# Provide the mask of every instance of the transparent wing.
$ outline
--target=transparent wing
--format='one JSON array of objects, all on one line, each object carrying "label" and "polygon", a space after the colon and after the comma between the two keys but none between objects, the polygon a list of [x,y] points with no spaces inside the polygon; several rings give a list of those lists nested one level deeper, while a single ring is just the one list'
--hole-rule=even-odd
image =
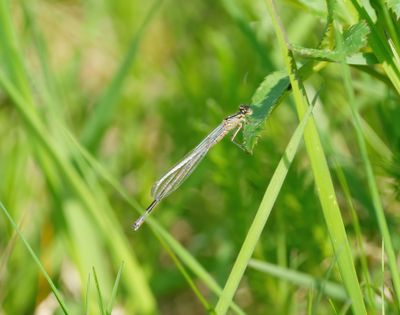
[{"label": "transparent wing", "polygon": [[174,166],[162,177],[154,183],[151,193],[155,200],[160,200],[170,194],[178,188],[189,176],[197,166],[202,160],[209,150],[215,143],[215,141],[221,134],[225,132],[224,124],[222,123],[217,127],[197,146],[191,151],[178,163]]}]

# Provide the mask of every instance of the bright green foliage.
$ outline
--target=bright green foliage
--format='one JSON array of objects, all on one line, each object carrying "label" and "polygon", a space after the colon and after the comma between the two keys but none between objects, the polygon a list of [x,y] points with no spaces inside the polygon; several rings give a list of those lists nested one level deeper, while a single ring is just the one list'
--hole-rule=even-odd
[{"label": "bright green foliage", "polygon": [[399,21],[400,17],[400,1],[398,0],[387,0],[384,2],[386,2],[388,6],[393,12],[396,16]]},{"label": "bright green foliage", "polygon": [[282,71],[278,71],[267,75],[258,88],[252,98],[251,104],[252,104],[253,115],[249,119],[249,123],[245,125],[243,134],[245,147],[248,151],[252,152],[260,132],[265,128],[264,123],[280,100],[282,99],[290,84],[289,78],[286,72]]},{"label": "bright green foliage", "polygon": [[[400,54],[399,1],[393,0],[311,0],[138,1],[0,0],[0,314],[226,314],[400,314],[400,283],[398,267],[400,247],[399,220],[400,198]],[[154,181],[195,146],[228,115],[236,112],[239,104],[250,104],[254,113],[236,138],[251,155],[229,142],[230,134],[210,151],[201,164],[182,186],[159,205],[137,233],[130,226],[151,201],[150,190]]]},{"label": "bright green foliage", "polygon": [[295,45],[291,45],[293,51],[305,57],[336,62],[340,61],[343,55],[346,57],[350,57],[354,55],[360,51],[367,43],[367,36],[369,32],[369,29],[366,23],[362,21],[362,22],[353,25],[347,30],[343,34],[343,38],[344,42],[343,46],[339,50],[337,47],[332,51],[324,49],[325,50],[319,49],[306,48]]}]

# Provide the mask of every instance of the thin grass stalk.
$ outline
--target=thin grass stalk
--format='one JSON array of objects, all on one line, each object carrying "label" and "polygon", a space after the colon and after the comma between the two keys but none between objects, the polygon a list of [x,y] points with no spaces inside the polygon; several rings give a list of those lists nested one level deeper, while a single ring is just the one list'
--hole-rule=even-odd
[{"label": "thin grass stalk", "polygon": [[21,232],[18,226],[13,219],[4,205],[0,201],[0,207],[15,231],[18,235],[34,261],[43,275],[46,279],[50,286],[52,291],[60,306],[64,314],[70,314],[60,292],[58,290],[51,278],[42,264],[40,260],[26,239]]},{"label": "thin grass stalk", "polygon": [[249,267],[264,273],[271,275],[280,279],[294,284],[299,286],[319,291],[329,297],[335,299],[344,301],[348,300],[348,296],[343,286],[333,282],[323,279],[317,279],[307,274],[294,270],[275,265],[270,263],[254,259],[249,260]]},{"label": "thin grass stalk", "polygon": [[118,271],[116,279],[114,284],[109,302],[106,309],[106,313],[107,315],[111,315],[113,306],[116,296],[117,292],[120,282],[120,280],[122,273],[124,265],[124,262],[122,261],[121,265]]},{"label": "thin grass stalk", "polygon": [[98,279],[96,271],[94,267],[92,267],[92,271],[94,276],[96,290],[98,297],[98,302],[99,308],[101,315],[106,315],[104,307],[104,304],[102,295]]}]

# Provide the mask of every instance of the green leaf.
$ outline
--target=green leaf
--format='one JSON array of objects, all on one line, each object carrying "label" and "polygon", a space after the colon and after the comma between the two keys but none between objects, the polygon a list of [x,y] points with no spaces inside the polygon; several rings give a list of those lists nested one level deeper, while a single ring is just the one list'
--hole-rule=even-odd
[{"label": "green leaf", "polygon": [[[248,122],[243,129],[243,147],[251,154],[256,143],[262,130],[264,121],[269,117],[272,111],[281,101],[286,95],[289,90],[290,92],[290,79],[286,72],[281,70],[272,73],[266,76],[265,78],[256,90],[252,98],[251,107],[254,113],[249,117]],[[302,66],[299,70],[298,73],[301,79],[305,79],[315,72],[314,67],[315,63],[310,61]]]},{"label": "green leaf", "polygon": [[339,62],[343,55],[347,57],[357,54],[362,48],[366,46],[367,42],[367,36],[369,33],[369,28],[365,21],[362,21],[358,23],[353,25],[343,33],[344,45],[340,49],[336,47],[334,50],[322,49],[308,48],[297,45],[291,45],[291,49],[295,52],[305,57],[321,60],[324,60],[334,62]]},{"label": "green leaf", "polygon": [[247,125],[245,125],[243,133],[244,139],[244,148],[251,153],[257,141],[260,133],[263,127],[263,123],[268,117],[272,111],[282,98],[290,85],[289,77],[285,71],[276,71],[266,76],[264,80],[257,89],[252,98],[252,107],[253,113],[250,117]]},{"label": "green leaf", "polygon": [[343,36],[344,45],[343,48],[344,55],[347,56],[357,53],[361,49],[366,46],[367,42],[367,36],[370,31],[366,21],[362,21],[350,27],[348,30],[344,31]]},{"label": "green leaf", "polygon": [[375,55],[372,53],[356,53],[346,58],[346,64],[351,65],[374,65],[379,64],[379,62]]},{"label": "green leaf", "polygon": [[398,20],[399,18],[400,20],[400,0],[386,0],[386,3],[389,8],[394,12]]},{"label": "green leaf", "polygon": [[291,48],[292,50],[297,53],[304,57],[316,59],[336,62],[339,58],[339,54],[337,51],[333,50],[324,49],[308,48],[293,44],[292,43]]}]

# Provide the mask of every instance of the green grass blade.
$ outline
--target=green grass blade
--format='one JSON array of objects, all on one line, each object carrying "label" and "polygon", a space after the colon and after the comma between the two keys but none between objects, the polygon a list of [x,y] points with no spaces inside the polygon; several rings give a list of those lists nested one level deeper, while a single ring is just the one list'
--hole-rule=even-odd
[{"label": "green grass blade", "polygon": [[[345,89],[347,94],[352,115],[352,121],[356,134],[357,143],[359,148],[364,169],[367,178],[368,186],[372,200],[376,217],[383,240],[385,244],[386,252],[388,258],[388,262],[391,273],[395,296],[397,301],[397,305],[400,305],[400,276],[397,264],[397,260],[385,215],[379,194],[371,163],[368,156],[368,152],[366,142],[362,130],[362,125],[359,113],[356,108],[356,103],[351,81],[351,74],[349,69],[343,60],[342,65],[342,71]],[[340,44],[343,45],[341,34],[336,30],[336,35]]]},{"label": "green grass blade", "polygon": [[212,307],[200,291],[194,282],[194,281],[185,269],[184,267],[175,254],[172,249],[161,236],[157,232],[156,235],[160,242],[179,270],[185,279],[200,302],[208,313],[212,312]]},{"label": "green grass blade", "polygon": [[[151,293],[147,285],[142,272],[133,255],[129,245],[126,240],[121,229],[110,209],[104,204],[100,205],[95,197],[87,185],[78,174],[75,169],[56,148],[52,138],[46,132],[44,127],[34,111],[28,110],[24,99],[4,75],[0,71],[0,83],[11,97],[30,131],[49,159],[63,176],[71,189],[89,212],[96,223],[96,227],[100,229],[115,257],[126,257],[128,278],[136,278],[134,282],[125,280],[125,284],[130,290],[136,294],[136,301],[140,309],[145,313],[151,312],[154,307],[154,301]],[[104,210],[101,214],[97,211],[100,207]],[[109,223],[114,221],[114,225]]]},{"label": "green grass blade", "polygon": [[[57,106],[62,100],[57,89],[57,82],[50,64],[50,59],[48,54],[48,50],[42,33],[36,21],[34,7],[35,3],[27,0],[22,0],[21,4],[27,26],[32,38],[33,43],[39,59],[41,68],[44,78],[44,83],[45,87],[40,89],[41,98],[45,98],[48,104],[53,110],[57,108]],[[39,83],[35,82],[37,87]]]},{"label": "green grass blade", "polygon": [[100,287],[96,271],[94,267],[92,267],[92,271],[94,276],[96,290],[98,297],[98,303],[101,315],[106,315],[104,307],[104,304]]},{"label": "green grass blade", "polygon": [[[152,219],[147,223],[153,226],[151,227],[154,228],[168,244],[172,248],[174,252],[190,270],[198,276],[211,290],[213,292],[221,298],[223,291],[217,282],[210,275],[203,266],[200,265],[187,250],[168,233],[163,229],[159,226],[153,225]],[[232,311],[238,314],[245,314],[232,300],[227,307],[231,307]]]},{"label": "green grass blade", "polygon": [[89,298],[90,290],[91,276],[89,272],[87,283],[85,298],[85,315],[89,315]]},{"label": "green grass blade", "polygon": [[51,278],[47,272],[32,248],[26,239],[21,232],[18,226],[13,219],[1,201],[0,203],[0,207],[8,220],[20,238],[34,261],[43,275],[50,286],[52,291],[60,306],[64,314],[70,314],[60,293],[53,282]]},{"label": "green grass blade", "polygon": [[[314,177],[316,187],[321,204],[325,220],[332,243],[336,256],[340,273],[352,302],[353,311],[357,314],[366,314],[366,311],[349,244],[337,200],[327,162],[318,133],[315,123],[312,118],[305,129],[304,138]],[[285,32],[279,18],[275,7],[275,3],[271,0],[266,0],[267,7],[277,36],[282,55],[284,59],[287,70],[289,74],[297,110],[299,118],[303,116],[307,109],[308,105],[303,85],[297,78],[297,70],[292,54],[289,50]]]},{"label": "green grass blade", "polygon": [[366,299],[368,302],[368,314],[376,314],[377,310],[376,302],[376,298],[374,296],[373,288],[371,278],[369,271],[367,258],[365,248],[362,237],[362,231],[360,223],[353,202],[350,188],[343,169],[338,161],[337,161],[329,135],[324,135],[324,140],[329,155],[332,160],[334,169],[339,182],[343,192],[344,196],[352,217],[352,223],[358,248],[362,275],[364,278],[366,290]]},{"label": "green grass blade", "polygon": [[376,24],[369,15],[363,4],[356,0],[351,0],[351,2],[358,13],[362,19],[366,20],[369,27],[371,31],[369,38],[369,43],[378,60],[379,60],[382,66],[393,85],[400,95],[400,65],[396,61],[388,46],[386,37],[382,33],[378,28]]},{"label": "green grass blade", "polygon": [[279,278],[279,279],[288,281],[292,283],[309,289],[321,291],[324,294],[331,298],[344,301],[349,299],[346,290],[340,285],[336,283],[323,279],[317,279],[307,274],[296,271],[291,269],[285,268],[266,262],[254,259],[249,260],[249,267],[254,269]]},{"label": "green grass blade", "polygon": [[162,4],[162,0],[155,0],[138,30],[134,35],[131,41],[126,55],[110,84],[104,94],[94,108],[82,132],[81,138],[84,145],[92,152],[96,150],[107,125],[110,121],[114,110],[121,93],[120,93],[125,79],[129,73],[129,70],[134,62],[143,34],[158,10]]},{"label": "green grass blade", "polygon": [[7,71],[7,73],[13,82],[17,85],[20,92],[24,97],[30,103],[31,97],[30,90],[24,66],[22,57],[18,53],[19,49],[15,34],[12,26],[11,17],[11,11],[9,5],[10,5],[9,1],[0,1],[0,48],[1,46],[0,54],[7,62],[4,64],[5,66],[3,71]]},{"label": "green grass blade", "polygon": [[[384,240],[382,240],[381,253],[381,267],[382,279],[385,279],[385,245]],[[386,281],[382,280],[382,285],[380,289],[381,291],[381,295],[382,301],[385,301],[385,282]],[[382,303],[381,314],[384,315],[385,313],[385,303]]]},{"label": "green grass blade", "polygon": [[293,135],[275,171],[267,188],[258,210],[246,236],[239,253],[224,288],[221,296],[216,306],[216,310],[217,314],[225,314],[242,278],[249,261],[253,253],[277,197],[281,189],[290,166],[294,158],[302,138],[304,129],[313,108],[310,106]]},{"label": "green grass blade", "polygon": [[124,262],[122,262],[117,274],[117,275],[113,288],[111,295],[110,300],[108,304],[106,309],[106,313],[107,315],[111,315],[113,306],[117,292],[120,282],[120,280],[124,265]]}]

